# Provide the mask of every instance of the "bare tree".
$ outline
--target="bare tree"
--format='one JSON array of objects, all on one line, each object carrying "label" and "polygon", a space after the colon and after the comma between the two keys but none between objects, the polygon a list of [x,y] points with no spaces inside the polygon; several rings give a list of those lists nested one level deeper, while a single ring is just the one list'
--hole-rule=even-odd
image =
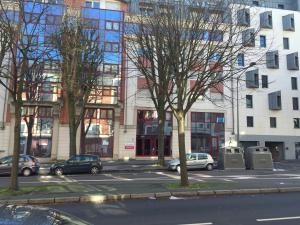
[{"label": "bare tree", "polygon": [[26,84],[24,90],[26,98],[26,102],[30,104],[34,104],[29,106],[31,109],[29,115],[25,116],[23,120],[24,120],[27,127],[27,131],[28,135],[27,134],[26,149],[26,154],[30,154],[32,146],[33,133],[32,133],[35,120],[36,117],[38,112],[38,107],[36,106],[37,102],[41,101],[41,90],[47,79],[47,76],[44,75],[44,65],[45,64],[42,63],[35,65],[29,69],[25,75]]},{"label": "bare tree", "polygon": [[[128,36],[132,42],[130,49],[129,59],[132,59],[138,70],[146,79],[152,99],[157,109],[163,109],[170,108],[178,123],[178,130],[179,150],[181,173],[181,185],[185,186],[189,185],[186,163],[185,138],[185,119],[187,114],[195,102],[201,97],[206,97],[207,92],[212,88],[218,89],[219,85],[225,85],[227,81],[234,77],[239,75],[250,67],[247,66],[242,68],[233,66],[237,59],[237,55],[242,52],[248,51],[257,33],[257,28],[253,29],[247,37],[244,31],[247,27],[238,25],[239,21],[236,20],[242,13],[248,11],[249,7],[243,4],[235,4],[235,1],[231,0],[226,1],[218,0],[204,2],[195,0],[188,1],[153,1],[151,12],[152,15],[145,17],[136,16],[132,21],[131,26],[137,27],[135,32],[129,32]],[[137,53],[140,48],[143,55],[150,63],[150,70],[137,60]],[[160,96],[163,96],[163,100],[159,100]]]},{"label": "bare tree", "polygon": [[136,18],[132,18],[127,21],[129,23],[136,23],[136,25],[129,26],[127,30],[127,40],[126,51],[128,57],[137,69],[140,74],[146,81],[146,88],[148,88],[153,103],[157,112],[158,122],[158,158],[160,166],[164,166],[164,147],[166,112],[169,107],[168,106],[167,95],[172,94],[171,78],[171,74],[169,64],[167,60],[168,43],[162,34],[164,31],[160,25],[163,21],[164,17],[157,17],[155,20],[151,17],[138,17]]},{"label": "bare tree", "polygon": [[100,31],[92,24],[87,20],[80,17],[65,15],[64,19],[61,26],[53,36],[53,42],[54,48],[56,48],[61,60],[59,61],[61,72],[62,88],[65,101],[66,100],[69,124],[70,156],[76,154],[76,134],[85,112],[85,107],[89,99],[91,91],[96,88],[100,79],[101,71],[100,67],[103,60],[103,53],[100,41]]},{"label": "bare tree", "polygon": [[0,74],[1,79],[0,83],[10,94],[11,101],[15,112],[14,137],[14,143],[12,167],[10,189],[13,190],[18,190],[18,176],[19,170],[18,166],[19,162],[20,146],[20,138],[21,114],[24,101],[23,97],[23,93],[27,84],[26,80],[30,71],[38,65],[43,64],[45,53],[43,46],[39,46],[38,35],[42,30],[44,26],[40,26],[40,21],[47,8],[47,5],[42,3],[19,0],[13,1],[0,1],[0,28],[1,38]]}]

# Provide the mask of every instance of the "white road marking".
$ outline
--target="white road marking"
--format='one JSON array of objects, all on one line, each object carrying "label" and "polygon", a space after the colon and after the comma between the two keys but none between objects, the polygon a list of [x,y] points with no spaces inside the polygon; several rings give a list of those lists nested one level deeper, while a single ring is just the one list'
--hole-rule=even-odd
[{"label": "white road marking", "polygon": [[207,223],[200,223],[186,224],[180,224],[183,225],[213,225],[213,223],[209,222]]},{"label": "white road marking", "polygon": [[225,181],[230,182],[234,182],[232,180],[228,179],[222,179]]},{"label": "white road marking", "polygon": [[181,176],[175,175],[173,175],[162,172],[156,172],[156,174],[168,177],[175,179],[179,179],[180,177]]},{"label": "white road marking", "polygon": [[126,181],[130,181],[133,179],[126,178],[119,176],[115,176],[111,174],[105,174],[103,175],[109,177],[119,180]]},{"label": "white road marking", "polygon": [[288,217],[274,218],[260,219],[256,219],[257,222],[261,222],[274,221],[289,220],[291,220],[300,219],[300,216],[295,216],[297,217]]},{"label": "white road marking", "polygon": [[203,174],[194,174],[196,175],[203,178],[209,178],[214,176]]}]

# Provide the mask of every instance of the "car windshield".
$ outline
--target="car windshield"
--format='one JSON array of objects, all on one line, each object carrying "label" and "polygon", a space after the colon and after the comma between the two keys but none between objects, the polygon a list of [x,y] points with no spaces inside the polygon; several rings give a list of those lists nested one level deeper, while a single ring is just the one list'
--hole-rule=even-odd
[{"label": "car windshield", "polygon": [[187,155],[186,153],[186,159],[189,160],[196,160],[196,154],[192,154],[188,153]]},{"label": "car windshield", "polygon": [[7,156],[0,159],[1,164],[2,163],[7,163],[11,162],[12,158],[11,156]]}]

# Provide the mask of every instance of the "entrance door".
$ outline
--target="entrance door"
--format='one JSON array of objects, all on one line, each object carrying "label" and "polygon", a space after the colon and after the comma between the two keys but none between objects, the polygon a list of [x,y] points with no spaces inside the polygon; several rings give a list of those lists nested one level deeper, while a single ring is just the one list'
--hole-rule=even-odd
[{"label": "entrance door", "polygon": [[[158,136],[154,135],[150,135],[146,136],[136,136],[136,155],[139,156],[157,156],[158,154]],[[170,156],[171,154],[171,149],[172,137],[170,136],[165,136],[165,143],[164,150],[165,156]]]},{"label": "entrance door", "polygon": [[152,136],[148,135],[150,136],[141,136],[137,137],[137,142],[136,147],[137,145],[136,155],[139,156],[157,156],[158,143],[158,139],[156,136]]},{"label": "entrance door", "polygon": [[273,161],[279,161],[283,159],[284,158],[284,154],[283,152],[284,146],[283,142],[265,142],[265,146],[269,148],[272,154]]},{"label": "entrance door", "polygon": [[211,136],[211,146],[210,153],[214,159],[218,159],[219,153],[219,137],[217,137]]}]

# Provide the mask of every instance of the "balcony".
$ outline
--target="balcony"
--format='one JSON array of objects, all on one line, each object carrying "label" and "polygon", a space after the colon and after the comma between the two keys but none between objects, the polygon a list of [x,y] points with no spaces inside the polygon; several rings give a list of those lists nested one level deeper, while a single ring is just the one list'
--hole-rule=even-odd
[{"label": "balcony", "polygon": [[298,52],[293,53],[289,54],[287,56],[287,69],[290,70],[299,70],[299,63]]},{"label": "balcony", "polygon": [[272,29],[273,25],[272,18],[272,11],[267,11],[260,14],[260,27],[263,28],[268,29]]},{"label": "balcony", "polygon": [[278,91],[274,92],[268,94],[269,105],[269,109],[272,110],[280,110],[282,109],[281,98],[281,91]]}]

